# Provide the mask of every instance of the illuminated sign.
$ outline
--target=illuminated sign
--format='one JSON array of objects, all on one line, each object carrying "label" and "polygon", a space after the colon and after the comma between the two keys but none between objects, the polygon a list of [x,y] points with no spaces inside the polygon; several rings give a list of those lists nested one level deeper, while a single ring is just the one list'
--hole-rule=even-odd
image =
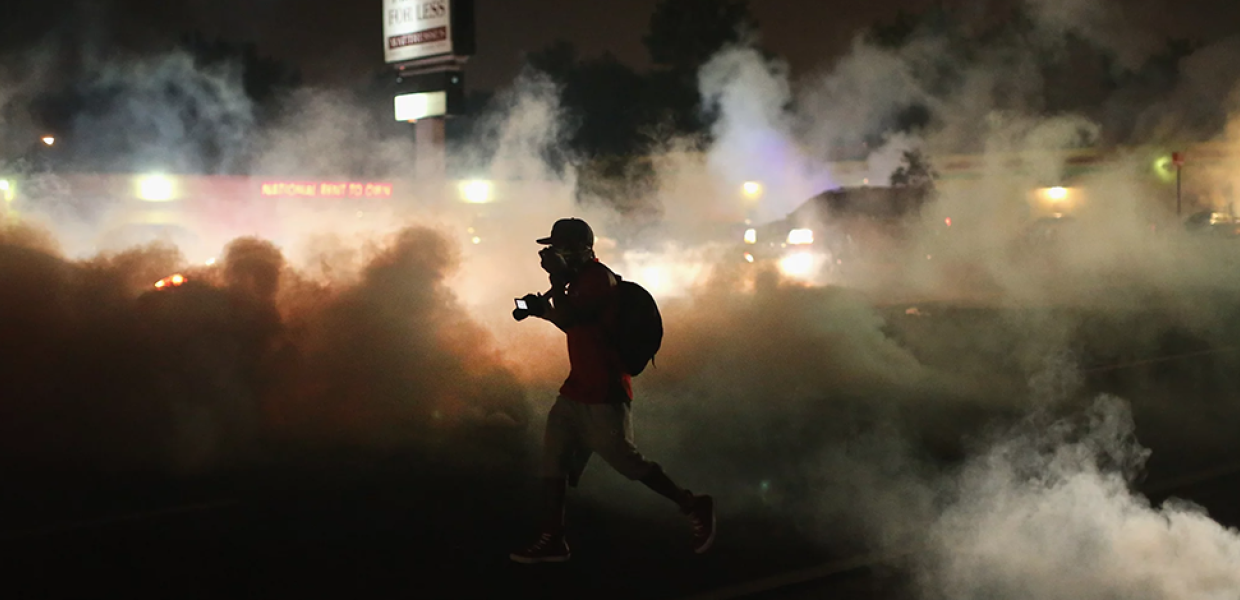
[{"label": "illuminated sign", "polygon": [[451,4],[449,0],[385,0],[383,9],[384,19],[385,58],[387,63],[409,61],[439,55],[452,53],[451,23]]},{"label": "illuminated sign", "polygon": [[261,183],[260,193],[262,197],[301,198],[387,198],[393,195],[393,187],[391,183],[371,182],[340,182],[334,181],[312,182],[297,182],[276,181]]},{"label": "illuminated sign", "polygon": [[414,121],[426,118],[444,116],[447,112],[447,94],[444,90],[435,92],[404,94],[395,97],[395,121]]},{"label": "illuminated sign", "polygon": [[385,61],[389,64],[430,60],[434,62],[440,57],[467,57],[474,53],[474,25],[472,0],[383,0],[383,26]]}]

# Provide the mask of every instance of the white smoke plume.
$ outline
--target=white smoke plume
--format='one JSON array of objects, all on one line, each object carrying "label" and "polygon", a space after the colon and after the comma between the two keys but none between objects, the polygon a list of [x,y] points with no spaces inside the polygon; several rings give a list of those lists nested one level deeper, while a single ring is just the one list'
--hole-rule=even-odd
[{"label": "white smoke plume", "polygon": [[[470,189],[495,195],[493,202],[462,203],[456,183],[418,183],[407,205],[281,213],[282,240],[234,240],[209,268],[192,249],[157,246],[60,255],[54,245],[80,241],[72,230],[6,226],[0,245],[2,339],[31,351],[0,367],[12,399],[3,404],[3,453],[19,470],[41,462],[121,470],[139,465],[184,473],[275,457],[307,460],[334,452],[409,452],[427,461],[454,461],[466,475],[499,463],[515,478],[539,444],[540,418],[567,372],[563,335],[545,322],[511,320],[512,298],[547,289],[534,244],[560,216],[583,216],[596,227],[600,259],[659,294],[667,327],[664,350],[636,383],[637,443],[684,485],[718,495],[723,517],[764,509],[796,521],[815,537],[849,550],[910,545],[924,551],[919,583],[926,597],[1200,597],[1233,584],[1235,536],[1192,509],[1150,507],[1127,489],[1146,453],[1131,442],[1134,426],[1154,452],[1189,445],[1206,460],[1230,450],[1235,411],[1220,398],[1236,388],[1228,358],[1108,379],[1087,372],[1093,361],[1138,361],[1175,344],[1172,333],[1212,348],[1236,334],[1234,251],[1174,233],[1149,238],[1150,214],[1166,217],[1166,195],[1133,182],[1151,157],[1120,153],[1114,165],[1086,178],[1096,208],[1079,216],[1079,233],[1056,245],[1024,245],[1030,189],[1063,183],[1069,169],[1053,152],[1098,140],[1101,126],[1087,115],[1039,113],[1032,57],[1015,48],[965,68],[959,85],[945,92],[925,88],[915,75],[949,53],[946,42],[925,34],[900,51],[863,43],[831,68],[798,81],[751,49],[727,49],[699,73],[704,103],[716,112],[716,144],[702,156],[674,151],[655,157],[664,222],[642,232],[606,206],[577,203],[575,173],[558,174],[544,159],[562,143],[564,125],[552,84],[533,74],[519,80],[456,159],[472,166]],[[933,162],[968,145],[985,167],[972,188],[945,183],[892,263],[862,269],[852,286],[809,287],[783,279],[776,270],[745,271],[738,254],[745,220],[777,219],[815,193],[843,183],[844,172],[828,172],[833,149],[867,142],[897,108],[924,102],[934,116],[926,130],[880,140],[860,172],[881,186],[904,150],[922,149]],[[411,170],[409,131],[389,138],[347,95],[313,92],[289,102],[284,118],[254,146],[253,165],[275,173],[359,169],[377,178],[403,180]],[[657,499],[594,466],[581,492],[615,510],[646,510],[637,498]],[[1108,385],[1133,387],[1133,415],[1105,396],[1082,426],[1058,425],[1047,413],[1073,412],[1073,399]],[[977,443],[980,431],[1005,431],[1032,413],[1041,429]],[[736,188],[751,178],[767,185],[762,204],[748,207]],[[1046,3],[1051,34],[1082,7]],[[193,286],[153,292],[155,280],[182,271]],[[1020,172],[1008,167],[1010,153],[1043,151]],[[1187,415],[1175,402],[1199,397],[1200,415]],[[229,116],[245,112],[226,100],[213,106]],[[201,82],[206,74],[150,70]],[[950,235],[927,227],[953,218]],[[1162,420],[1141,432],[1146,414]]]},{"label": "white smoke plume", "polygon": [[1113,397],[1100,397],[1079,422],[1056,421],[1038,430],[1027,430],[1000,442],[967,464],[954,491],[954,498],[928,532],[929,546],[921,583],[926,598],[962,598],[995,597],[1028,600],[1072,597],[1165,599],[1228,598],[1240,587],[1240,533],[1217,523],[1191,503],[1168,502],[1157,508],[1129,489],[1129,478],[1141,468],[1149,453],[1134,442],[1134,423],[1125,403]]}]

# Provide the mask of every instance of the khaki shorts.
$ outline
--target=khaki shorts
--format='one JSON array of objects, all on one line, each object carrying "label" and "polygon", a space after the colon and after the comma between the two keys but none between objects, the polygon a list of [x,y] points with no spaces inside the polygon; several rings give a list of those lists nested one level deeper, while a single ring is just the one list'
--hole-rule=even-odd
[{"label": "khaki shorts", "polygon": [[545,432],[543,470],[543,477],[567,477],[571,485],[575,486],[592,454],[597,454],[618,472],[629,479],[641,480],[658,468],[656,464],[644,458],[634,445],[629,403],[585,404],[559,396],[549,414]]}]

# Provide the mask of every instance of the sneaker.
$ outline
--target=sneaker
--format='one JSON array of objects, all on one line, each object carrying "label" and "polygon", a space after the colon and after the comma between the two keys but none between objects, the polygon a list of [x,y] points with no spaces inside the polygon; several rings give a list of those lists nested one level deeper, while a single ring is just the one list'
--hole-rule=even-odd
[{"label": "sneaker", "polygon": [[570,550],[563,536],[559,536],[549,533],[543,533],[538,540],[526,549],[510,554],[510,559],[515,562],[527,564],[566,562],[572,557]]},{"label": "sneaker", "polygon": [[693,526],[693,543],[695,553],[702,554],[709,550],[715,541],[716,533],[716,522],[713,498],[707,494],[694,497],[694,504],[687,514]]}]

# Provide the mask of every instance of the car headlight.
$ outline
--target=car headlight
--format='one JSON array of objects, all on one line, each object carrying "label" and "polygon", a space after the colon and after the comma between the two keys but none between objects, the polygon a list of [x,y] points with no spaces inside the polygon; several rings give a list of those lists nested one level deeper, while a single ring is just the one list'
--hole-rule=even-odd
[{"label": "car headlight", "polygon": [[789,232],[786,242],[790,245],[803,245],[812,244],[814,241],[813,231],[810,229],[794,229]]},{"label": "car headlight", "polygon": [[1058,186],[1053,187],[1041,188],[1036,192],[1043,202],[1055,206],[1061,206],[1071,202],[1075,194],[1072,188]]},{"label": "car headlight", "polygon": [[815,263],[814,256],[808,253],[799,252],[784,256],[779,263],[780,270],[785,276],[797,278],[802,278],[807,277],[813,274]]}]

